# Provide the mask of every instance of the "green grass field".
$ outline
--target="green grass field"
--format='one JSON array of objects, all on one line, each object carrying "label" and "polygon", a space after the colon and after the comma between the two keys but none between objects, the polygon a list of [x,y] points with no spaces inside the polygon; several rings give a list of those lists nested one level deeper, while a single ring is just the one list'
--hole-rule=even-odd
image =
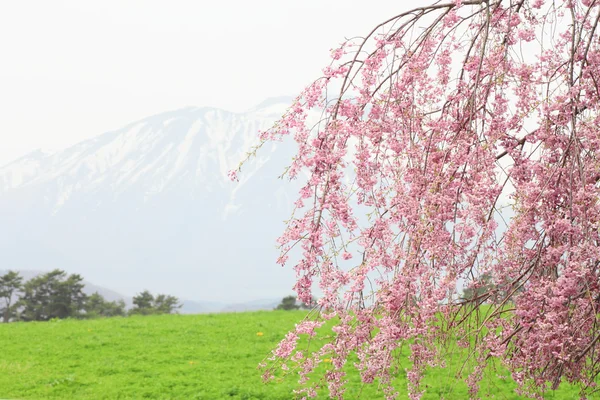
[{"label": "green grass field", "polygon": [[[292,399],[296,376],[288,376],[280,382],[262,383],[257,365],[279,341],[305,314],[301,312],[268,312],[206,315],[171,315],[90,320],[63,320],[41,323],[22,323],[0,324],[0,399],[210,399],[287,399]],[[465,384],[454,377],[457,362],[449,361],[449,369],[429,370],[425,382],[427,387],[424,399],[461,399],[468,398]],[[482,384],[481,398],[520,399],[513,391],[515,385],[511,380],[498,378],[498,373],[490,372]],[[347,398],[378,399],[384,398],[375,386],[361,386],[357,373],[351,372]],[[548,395],[549,399],[578,399],[578,390],[561,385],[559,390]],[[401,394],[406,392],[405,378],[401,373],[395,382]],[[323,392],[320,398],[328,398]],[[320,368],[327,368],[323,362]]]}]

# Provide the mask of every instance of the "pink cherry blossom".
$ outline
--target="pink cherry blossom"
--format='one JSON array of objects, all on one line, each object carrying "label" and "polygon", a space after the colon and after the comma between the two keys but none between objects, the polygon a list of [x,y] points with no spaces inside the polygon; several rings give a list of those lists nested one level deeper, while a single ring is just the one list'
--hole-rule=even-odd
[{"label": "pink cherry blossom", "polygon": [[[361,39],[351,39],[333,53],[322,77],[306,88],[274,128],[260,134],[262,142],[293,139],[298,149],[286,175],[302,182],[294,215],[278,242],[282,251],[280,265],[292,258],[297,279],[295,289],[301,301],[308,302],[317,294],[319,308],[285,337],[274,351],[264,376],[272,379],[282,365],[299,372],[299,395],[314,397],[323,381],[332,398],[343,399],[347,379],[345,369],[351,357],[364,382],[379,384],[389,400],[404,392],[418,400],[427,389],[420,381],[429,366],[443,367],[446,352],[462,346],[465,357],[462,375],[475,399],[490,357],[509,369],[522,394],[536,399],[565,380],[580,385],[583,396],[596,390],[600,343],[600,81],[599,0],[462,0],[448,0],[395,15]],[[325,358],[331,360],[322,382],[308,378]],[[406,388],[392,388],[394,375],[406,367],[408,383]],[[309,349],[295,349],[301,335],[311,338]],[[335,321],[319,341],[324,320]],[[317,124],[308,117],[316,111],[323,116]],[[410,349],[408,358],[401,359],[399,349]]]}]

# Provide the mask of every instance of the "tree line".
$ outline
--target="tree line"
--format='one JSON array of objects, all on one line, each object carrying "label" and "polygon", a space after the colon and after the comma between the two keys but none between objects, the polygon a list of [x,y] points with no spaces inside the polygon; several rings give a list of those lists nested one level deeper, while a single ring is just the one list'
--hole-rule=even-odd
[{"label": "tree line", "polygon": [[124,300],[109,301],[97,292],[90,295],[83,293],[84,286],[83,279],[79,274],[68,275],[64,270],[56,269],[50,272],[39,275],[25,282],[22,276],[18,272],[10,271],[0,277],[0,317],[4,323],[12,321],[48,321],[52,319],[76,318],[81,319],[134,315],[169,314],[176,313],[181,306],[178,297],[162,294],[154,295],[146,290],[133,297],[133,307],[128,311]]}]

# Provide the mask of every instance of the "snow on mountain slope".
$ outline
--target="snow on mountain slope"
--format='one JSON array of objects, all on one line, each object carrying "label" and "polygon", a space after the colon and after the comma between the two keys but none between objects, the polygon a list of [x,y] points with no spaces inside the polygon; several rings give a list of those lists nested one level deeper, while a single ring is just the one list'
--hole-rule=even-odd
[{"label": "snow on mountain slope", "polygon": [[289,217],[293,189],[277,179],[292,154],[290,144],[269,145],[245,167],[242,182],[231,183],[227,175],[257,142],[258,132],[271,126],[285,111],[291,98],[270,99],[246,113],[234,113],[212,108],[186,108],[149,117],[52,154],[34,152],[0,168],[0,250],[4,255],[0,268],[37,269],[60,268],[81,274],[85,278],[128,295],[147,288],[191,299],[219,301],[245,301],[288,293],[293,281],[290,270],[273,269],[276,256],[274,241],[283,226],[281,221]]},{"label": "snow on mountain slope", "polygon": [[82,142],[56,154],[47,154],[35,152],[0,169],[0,194],[24,187],[55,182],[58,188],[54,198],[47,201],[54,201],[55,208],[60,208],[74,193],[95,191],[108,184],[116,197],[135,185],[142,188],[145,196],[149,197],[164,190],[184,179],[192,183],[204,185],[207,190],[226,186],[232,189],[227,176],[228,171],[236,167],[245,154],[257,141],[257,131],[268,128],[285,110],[285,103],[278,102],[274,104],[266,103],[264,108],[257,108],[246,114],[236,114],[209,108],[189,108],[161,114],[135,122],[122,129],[104,134],[94,139]]}]

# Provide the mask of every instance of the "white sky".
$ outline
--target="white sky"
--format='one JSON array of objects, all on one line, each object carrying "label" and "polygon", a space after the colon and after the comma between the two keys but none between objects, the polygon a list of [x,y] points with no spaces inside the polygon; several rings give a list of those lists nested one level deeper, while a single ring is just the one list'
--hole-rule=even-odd
[{"label": "white sky", "polygon": [[162,1],[145,0],[59,1],[22,1],[0,2],[0,166],[37,148],[58,149],[153,114],[187,106],[214,106],[234,111],[243,111],[272,96],[295,95],[307,84],[319,75],[321,70],[329,61],[329,51],[347,37],[366,34],[374,25],[408,7],[410,1],[298,0],[222,0],[213,2],[176,0]]}]

